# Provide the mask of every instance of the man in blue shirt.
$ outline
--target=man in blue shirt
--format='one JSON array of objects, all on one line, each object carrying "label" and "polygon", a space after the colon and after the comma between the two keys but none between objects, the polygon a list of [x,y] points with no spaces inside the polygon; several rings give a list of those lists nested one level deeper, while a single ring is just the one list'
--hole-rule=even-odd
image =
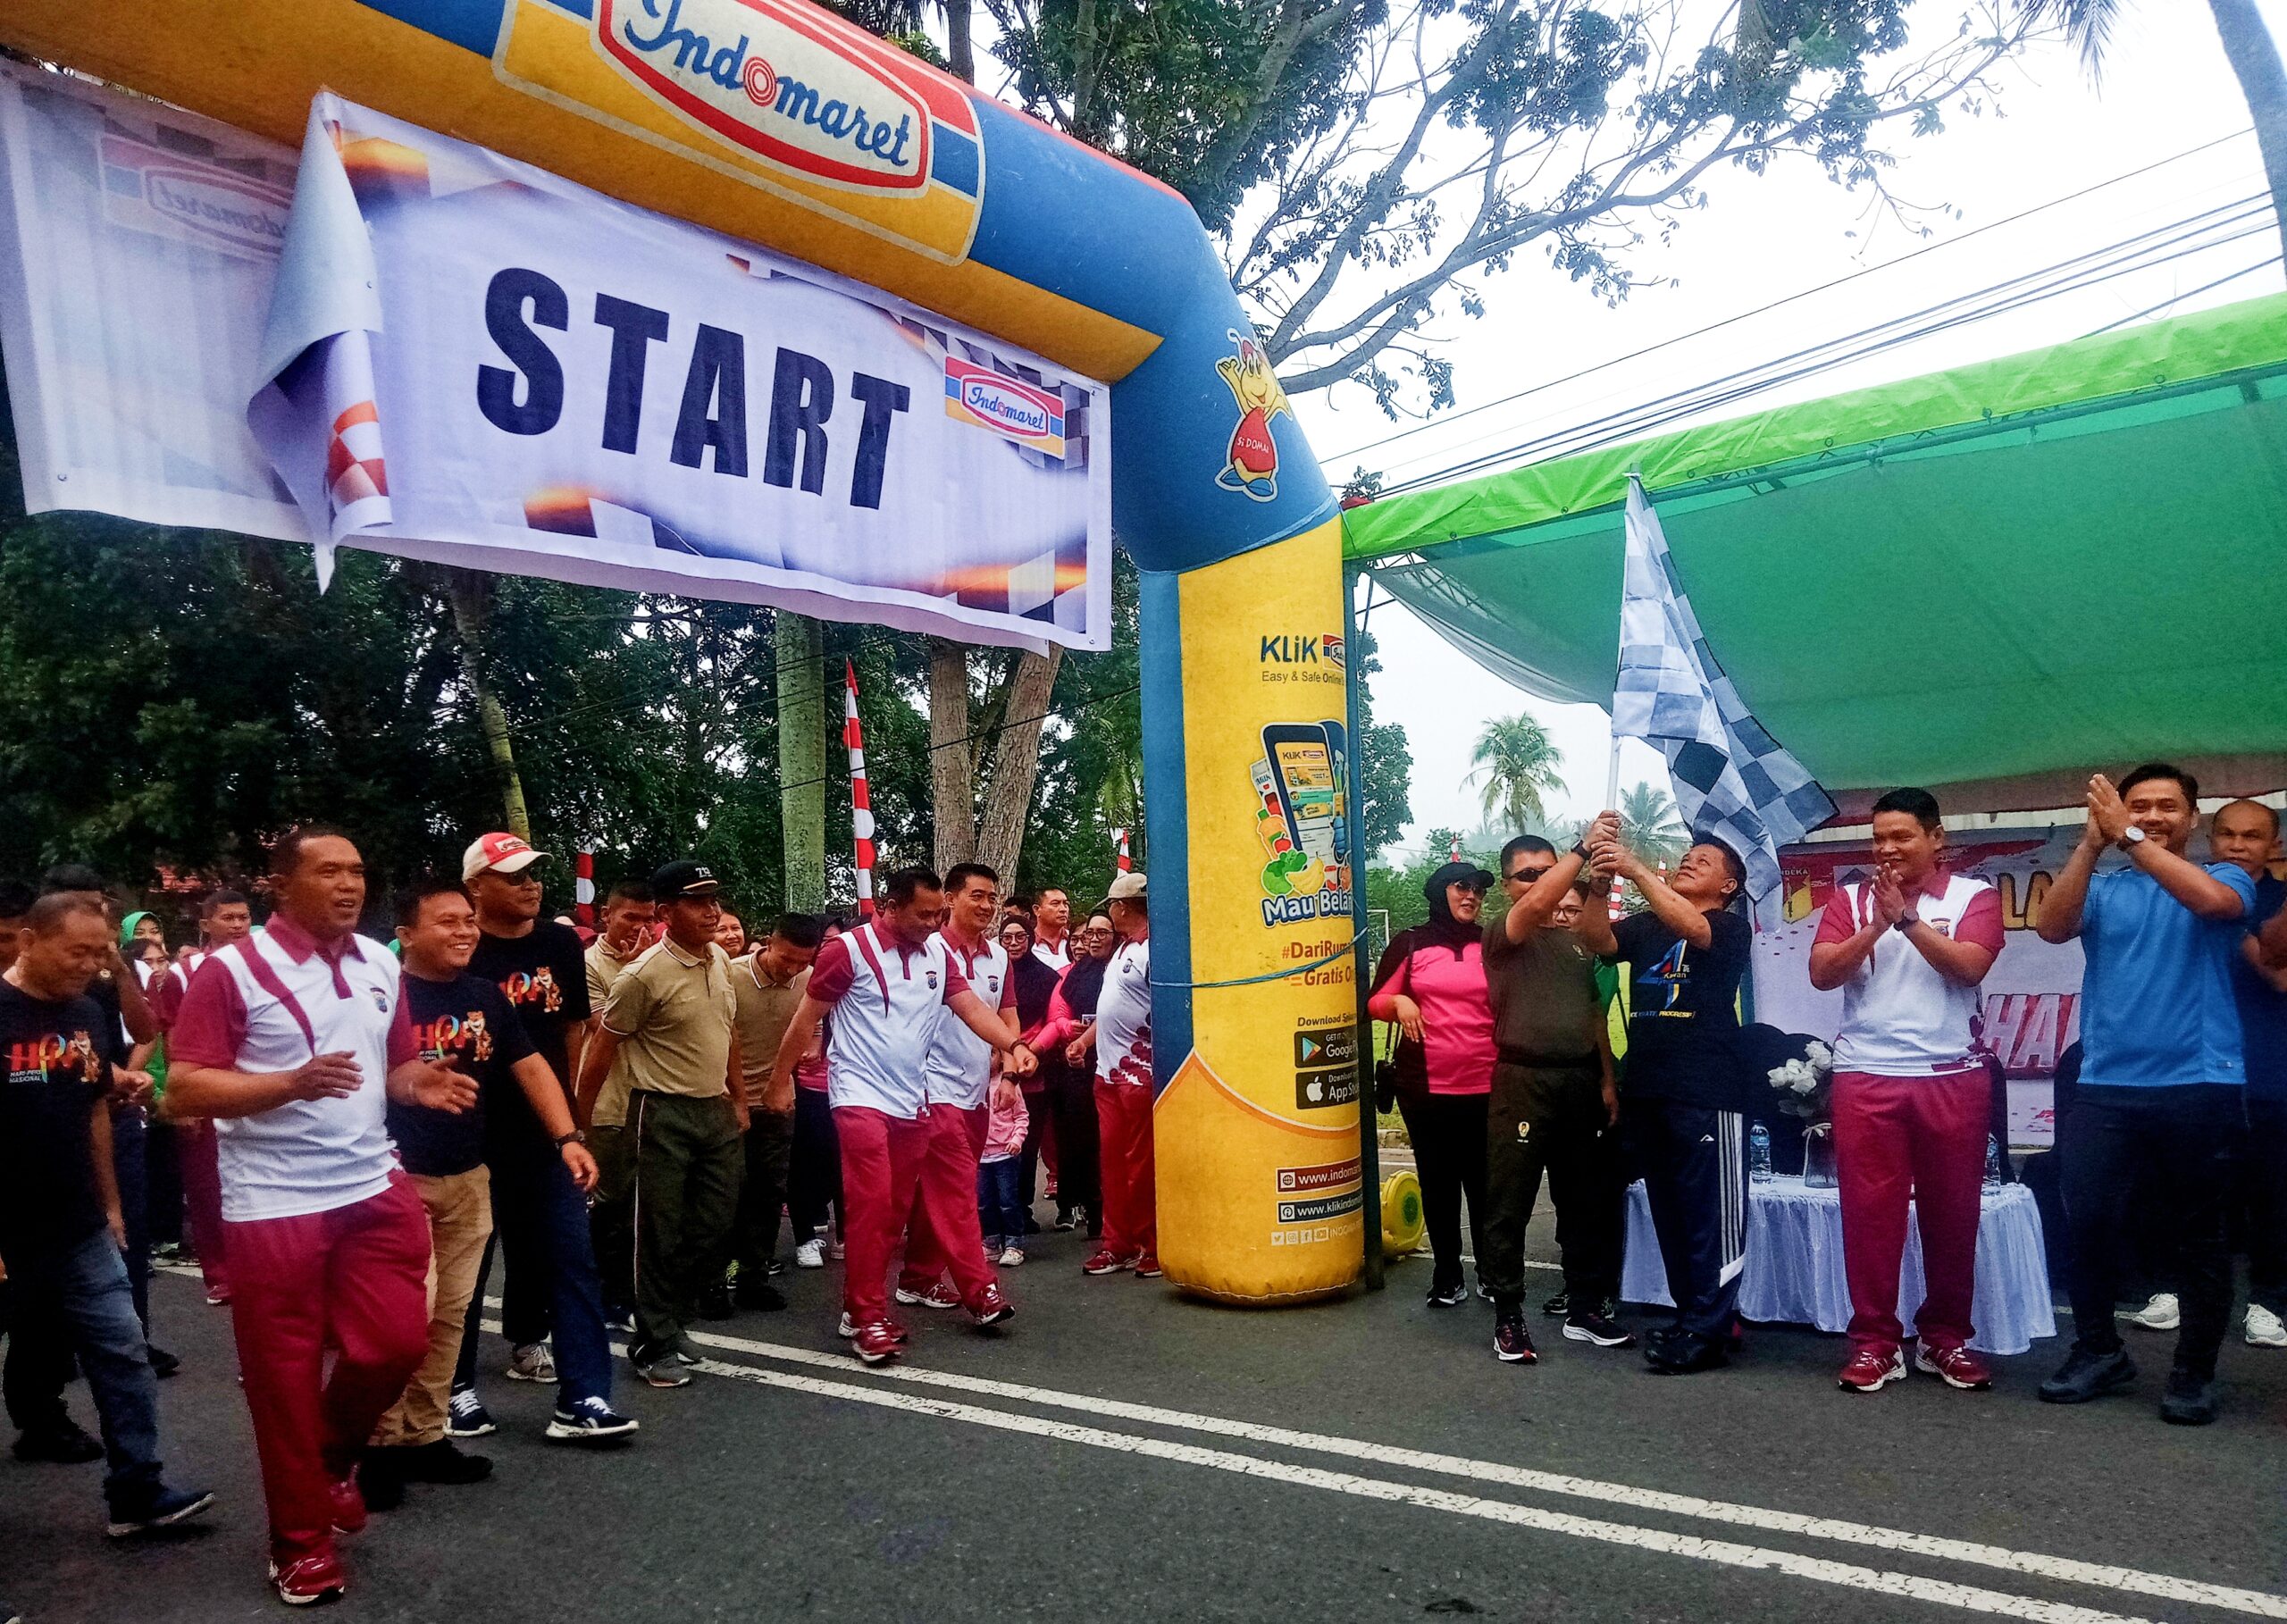
[{"label": "man in blue shirt", "polygon": [[[2255,884],[2244,868],[2226,862],[2199,866],[2183,855],[2198,824],[2196,780],[2178,767],[2149,763],[2129,773],[2116,791],[2102,774],[2090,778],[2084,837],[2039,905],[2036,932],[2052,944],[2080,938],[2086,956],[2081,1014],[2084,1059],[2077,1093],[2058,1130],[2062,1191],[2075,1251],[2071,1288],[2076,1337],[2067,1361],[2039,1391],[2045,1402],[2082,1403],[2133,1382],[2137,1371],[2122,1346],[2114,1315],[2132,1194],[2146,1175],[2154,1196],[2134,1217],[2162,1226],[2181,1301],[2181,1331],[2159,1412],[2170,1423],[2201,1426],[2215,1419],[2214,1371],[2233,1290],[2224,1221],[2233,1151],[2244,1128],[2245,1065],[2232,973],[2255,907]],[[2126,854],[2127,866],[2095,875],[2096,863],[2108,846]]]},{"label": "man in blue shirt", "polygon": [[2287,1162],[2287,967],[2265,964],[2258,933],[2287,906],[2287,883],[2269,872],[2282,833],[2278,810],[2252,799],[2238,799],[2219,808],[2210,819],[2209,845],[2213,858],[2244,867],[2255,882],[2256,898],[2233,967],[2234,988],[2243,1034],[2248,1135],[2241,1168],[2239,1199],[2247,1214],[2250,1288],[2244,1337],[2252,1347],[2287,1348],[2287,1180],[2280,1176]]}]

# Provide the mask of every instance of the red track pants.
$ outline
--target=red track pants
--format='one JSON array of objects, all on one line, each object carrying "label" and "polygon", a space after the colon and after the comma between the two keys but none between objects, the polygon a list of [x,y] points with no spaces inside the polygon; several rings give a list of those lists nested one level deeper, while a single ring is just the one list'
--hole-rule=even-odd
[{"label": "red track pants", "polygon": [[1156,1194],[1152,1125],[1153,1091],[1147,1084],[1110,1084],[1100,1079],[1094,1085],[1100,1134],[1102,1208],[1102,1246],[1118,1257],[1156,1257]]},{"label": "red track pants", "polygon": [[186,1215],[208,1296],[228,1296],[230,1289],[227,1245],[222,1215],[217,1138],[212,1120],[189,1118],[174,1124]]},{"label": "red track pants", "polygon": [[909,1292],[924,1291],[949,1270],[964,1303],[974,1308],[986,1286],[997,1282],[997,1270],[982,1260],[983,1240],[977,1193],[979,1159],[990,1121],[987,1108],[963,1109],[940,1105],[927,1108],[928,1141],[909,1213],[904,1265],[898,1283]]},{"label": "red track pants", "polygon": [[1853,1345],[1892,1349],[1901,1344],[1900,1278],[1910,1199],[1918,1219],[1927,1293],[1915,1316],[1918,1338],[1928,1347],[1961,1345],[1970,1338],[1981,1184],[1990,1109],[1990,1080],[1982,1068],[1943,1076],[1886,1077],[1841,1070],[1834,1075],[1832,1112],[1847,1275],[1853,1307],[1849,1334]]}]

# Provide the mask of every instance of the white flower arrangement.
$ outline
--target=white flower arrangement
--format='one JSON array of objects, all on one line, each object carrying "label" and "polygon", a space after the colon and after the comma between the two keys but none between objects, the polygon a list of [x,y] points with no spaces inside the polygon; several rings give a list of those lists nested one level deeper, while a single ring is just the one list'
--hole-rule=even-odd
[{"label": "white flower arrangement", "polygon": [[1828,1097],[1833,1063],[1832,1051],[1825,1044],[1813,1040],[1806,1047],[1805,1058],[1793,1059],[1767,1072],[1767,1080],[1780,1096],[1777,1105],[1781,1113],[1811,1121],[1824,1120],[1828,1113]]}]

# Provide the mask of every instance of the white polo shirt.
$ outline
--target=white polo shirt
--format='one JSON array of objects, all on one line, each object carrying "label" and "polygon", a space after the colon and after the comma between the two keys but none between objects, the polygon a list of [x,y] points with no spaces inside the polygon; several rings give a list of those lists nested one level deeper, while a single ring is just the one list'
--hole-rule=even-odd
[{"label": "white polo shirt", "polygon": [[1102,1082],[1149,1086],[1152,1084],[1151,1031],[1152,998],[1149,971],[1149,941],[1123,941],[1116,949],[1107,969],[1097,1005],[1095,1039],[1098,1079]]},{"label": "white polo shirt", "polygon": [[387,1072],[416,1054],[409,1022],[400,1006],[398,961],[378,942],[353,934],[323,945],[282,915],[265,932],[208,955],[193,976],[170,1036],[171,1062],[176,1067],[212,1067],[248,1073],[291,1072],[321,1053],[346,1051],[355,1056],[364,1082],[346,1097],[294,1101],[253,1115],[215,1122],[223,1218],[235,1223],[331,1211],[382,1193],[398,1164],[385,1124]]},{"label": "white polo shirt", "polygon": [[960,965],[940,935],[934,934],[920,947],[907,947],[877,924],[870,922],[825,943],[813,967],[808,994],[834,1009],[827,1053],[829,1105],[868,1108],[907,1121],[919,1117],[927,1101],[926,1063],[944,1003],[968,985]]},{"label": "white polo shirt", "polygon": [[[1979,989],[1948,981],[1900,932],[1886,932],[1845,985],[1843,1019],[1833,1047],[1836,1069],[1890,1077],[1930,1076],[1961,1072],[1973,1065],[1970,1024],[1979,1009]],[[1937,872],[1910,900],[1913,912],[1944,936],[1999,950],[2004,938],[1998,893],[1987,882]],[[1874,918],[1868,884],[1856,882],[1836,886],[1819,925],[1817,942],[1846,941]]]},{"label": "white polo shirt", "polygon": [[[992,1077],[993,1047],[949,1010],[941,1009],[926,1065],[926,1101],[968,1110],[984,1106]],[[951,958],[959,964],[968,985],[989,1008],[1004,1011],[1015,1008],[1015,987],[1006,948],[989,939],[973,953],[945,930],[937,934]]]},{"label": "white polo shirt", "polygon": [[1071,965],[1071,935],[1068,933],[1064,939],[1057,944],[1051,944],[1036,938],[1029,950],[1035,958],[1060,973]]}]

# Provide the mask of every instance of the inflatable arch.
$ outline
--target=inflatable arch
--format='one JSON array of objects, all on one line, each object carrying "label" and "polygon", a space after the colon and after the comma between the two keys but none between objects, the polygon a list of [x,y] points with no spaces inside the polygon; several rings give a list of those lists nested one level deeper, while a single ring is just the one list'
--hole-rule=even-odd
[{"label": "inflatable arch", "polygon": [[0,13],[0,38],[14,46],[291,146],[321,88],[551,172],[626,202],[743,238],[887,291],[1112,383],[1114,531],[1142,569],[1145,751],[1154,941],[1156,1127],[1161,1260],[1187,1291],[1239,1302],[1292,1301],[1341,1290],[1360,1275],[1369,1183],[1359,1129],[1360,1019],[1344,606],[1336,505],[1206,235],[1184,198],[801,0],[303,0],[291,7],[206,0],[13,0]]}]

